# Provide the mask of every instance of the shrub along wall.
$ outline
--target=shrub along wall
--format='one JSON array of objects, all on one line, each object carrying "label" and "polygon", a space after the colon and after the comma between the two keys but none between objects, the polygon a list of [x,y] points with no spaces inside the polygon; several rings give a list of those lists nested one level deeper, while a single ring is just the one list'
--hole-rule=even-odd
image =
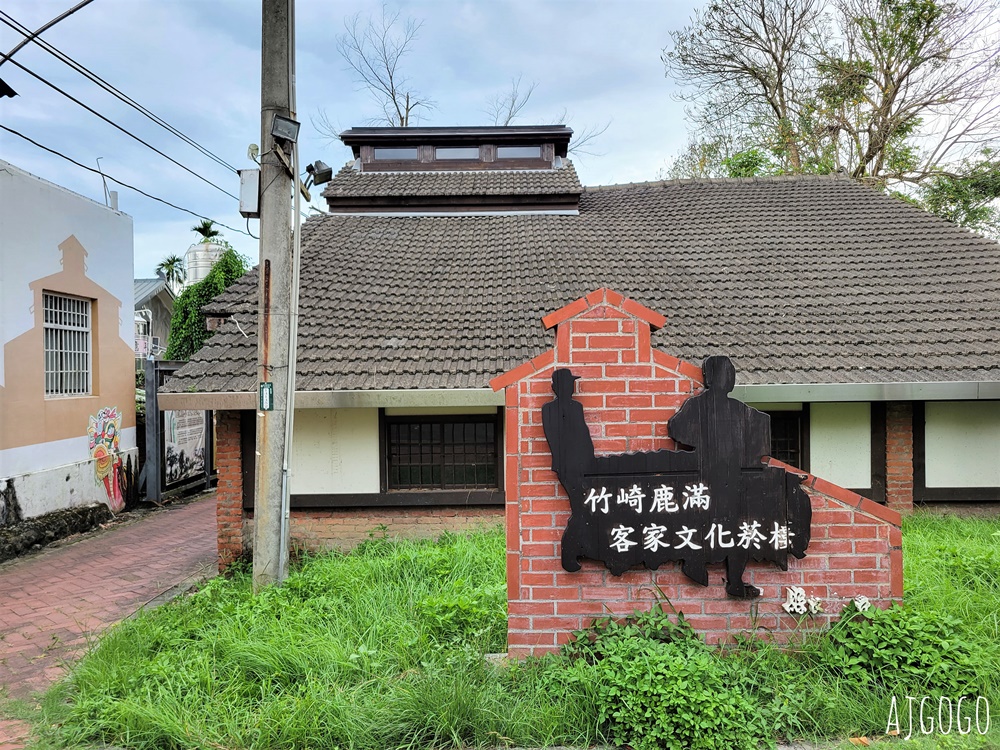
[{"label": "shrub along wall", "polygon": [[797,626],[797,620],[782,609],[789,586],[800,586],[809,598],[820,598],[826,613],[836,613],[854,597],[865,596],[881,607],[902,596],[902,557],[899,513],[811,475],[805,481],[813,510],[811,540],[805,559],[790,558],[787,573],[768,563],[749,563],[744,580],[763,591],[757,600],[729,599],[723,587],[723,565],[709,566],[710,586],[700,587],[681,573],[678,563],[666,563],[657,571],[633,569],[614,577],[601,563],[585,560],[580,572],[570,573],[561,568],[560,541],[570,515],[569,499],[551,468],[552,459],[542,426],[541,407],[553,398],[550,380],[555,369],[568,366],[579,377],[575,399],[583,405],[597,455],[676,448],[667,433],[667,422],[688,396],[702,388],[701,368],[650,348],[650,330],[664,324],[663,317],[612,291],[599,290],[544,318],[546,328],[555,328],[555,348],[493,380],[494,389],[506,388],[506,507],[509,652],[516,656],[553,650],[597,616],[647,609],[659,589],[711,643],[739,632],[763,628],[781,637]]}]

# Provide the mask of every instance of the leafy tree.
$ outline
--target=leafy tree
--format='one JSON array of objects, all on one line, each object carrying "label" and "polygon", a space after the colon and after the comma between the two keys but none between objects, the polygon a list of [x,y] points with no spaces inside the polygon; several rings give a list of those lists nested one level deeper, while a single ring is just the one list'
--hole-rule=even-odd
[{"label": "leafy tree", "polygon": [[248,262],[223,240],[220,244],[224,244],[226,248],[207,275],[205,279],[185,289],[175,302],[166,354],[166,359],[186,360],[199,350],[212,333],[206,329],[204,317],[201,312],[202,308],[248,271]]},{"label": "leafy tree", "polygon": [[1000,237],[1000,210],[995,205],[995,200],[1000,194],[1000,160],[995,152],[985,148],[978,158],[965,160],[956,175],[943,174],[932,178],[921,185],[919,196],[924,207],[936,214],[965,227],[996,237]]},{"label": "leafy tree", "polygon": [[186,278],[186,270],[184,260],[179,256],[174,254],[166,257],[157,265],[156,270],[158,273],[162,273],[167,283],[171,288],[175,288],[184,282]]},{"label": "leafy tree", "polygon": [[897,187],[943,216],[981,229],[989,224],[981,219],[990,199],[998,197],[996,158],[975,156],[1000,144],[1000,17],[996,0],[835,0],[828,5],[815,0],[716,0],[695,15],[689,27],[671,33],[671,43],[662,54],[668,75],[686,86],[695,137],[669,171],[674,176],[701,176],[740,173],[766,155],[769,170],[784,173],[828,173],[838,170],[880,188]]},{"label": "leafy tree", "polygon": [[200,223],[190,228],[203,238],[199,241],[204,243],[211,242],[221,236],[221,232],[214,227],[214,221],[210,219],[203,219]]}]

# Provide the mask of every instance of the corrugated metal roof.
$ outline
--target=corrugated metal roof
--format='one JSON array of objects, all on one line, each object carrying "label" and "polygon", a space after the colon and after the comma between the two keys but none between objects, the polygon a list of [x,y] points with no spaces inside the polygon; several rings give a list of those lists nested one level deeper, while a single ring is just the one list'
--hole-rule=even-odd
[{"label": "corrugated metal roof", "polygon": [[[165,289],[170,290],[165,280],[159,277],[150,279],[134,279],[134,286],[135,305],[137,308],[142,306],[150,299]],[[173,296],[172,290],[170,293]]]}]

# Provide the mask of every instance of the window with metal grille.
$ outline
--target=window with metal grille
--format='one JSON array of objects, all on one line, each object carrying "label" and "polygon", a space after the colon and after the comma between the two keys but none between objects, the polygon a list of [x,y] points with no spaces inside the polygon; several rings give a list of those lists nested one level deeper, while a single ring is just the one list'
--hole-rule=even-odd
[{"label": "window with metal grille", "polygon": [[470,415],[441,417],[385,417],[385,449],[387,489],[481,489],[498,487],[498,429],[496,415]]},{"label": "window with metal grille", "polygon": [[804,447],[803,416],[801,411],[773,411],[769,412],[771,419],[771,456],[790,465],[805,470],[809,469],[804,464],[806,459]]},{"label": "window with metal grille", "polygon": [[43,323],[45,390],[46,396],[70,395],[87,395],[91,393],[91,363],[92,341],[91,327],[92,301],[85,299],[43,292]]}]

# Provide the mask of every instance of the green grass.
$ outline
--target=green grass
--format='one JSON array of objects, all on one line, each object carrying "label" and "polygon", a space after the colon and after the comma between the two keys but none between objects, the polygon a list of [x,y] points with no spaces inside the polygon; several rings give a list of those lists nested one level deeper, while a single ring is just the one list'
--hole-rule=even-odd
[{"label": "green grass", "polygon": [[[844,623],[833,634],[812,632],[807,621],[791,650],[753,640],[723,655],[683,640],[683,628],[664,629],[662,618],[601,631],[599,655],[582,652],[495,666],[482,655],[505,651],[504,537],[500,529],[468,536],[447,535],[436,543],[372,539],[352,554],[307,557],[283,586],[252,597],[247,572],[212,581],[200,591],[116,626],[45,699],[38,721],[39,747],[87,747],[102,743],[129,748],[404,748],[574,745],[583,747],[638,730],[618,724],[603,707],[633,704],[641,682],[644,699],[671,705],[671,694],[634,667],[640,657],[663,674],[679,653],[692,653],[692,667],[671,676],[697,693],[699,684],[715,686],[697,695],[704,706],[741,707],[740,727],[750,722],[769,738],[834,738],[884,734],[892,695],[952,694],[949,685],[965,684],[1000,713],[1000,520],[960,519],[917,514],[903,524],[907,611]],[[1000,731],[986,737],[914,739],[906,747],[999,747]],[[698,712],[675,712],[678,721],[699,722]],[[625,723],[657,720],[619,711]]]}]

